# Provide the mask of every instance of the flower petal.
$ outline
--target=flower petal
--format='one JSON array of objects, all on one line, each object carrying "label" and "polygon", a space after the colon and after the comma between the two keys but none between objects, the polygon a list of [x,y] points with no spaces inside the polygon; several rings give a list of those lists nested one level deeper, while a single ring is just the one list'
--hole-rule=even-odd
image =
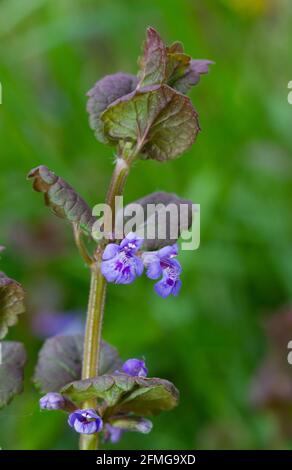
[{"label": "flower petal", "polygon": [[119,250],[119,245],[117,244],[111,243],[107,245],[103,253],[102,259],[105,261],[111,259],[116,256]]}]

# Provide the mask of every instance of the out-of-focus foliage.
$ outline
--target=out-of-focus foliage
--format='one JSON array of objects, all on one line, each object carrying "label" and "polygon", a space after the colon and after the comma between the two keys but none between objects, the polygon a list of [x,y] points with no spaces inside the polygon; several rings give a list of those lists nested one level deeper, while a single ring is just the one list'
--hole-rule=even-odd
[{"label": "out-of-focus foliage", "polygon": [[[86,110],[86,93],[102,75],[122,70],[137,73],[135,62],[148,24],[154,26],[168,44],[179,39],[192,57],[213,59],[216,63],[211,72],[189,94],[200,115],[201,132],[192,148],[181,159],[164,164],[153,161],[138,162],[131,172],[126,189],[126,204],[156,190],[170,191],[201,204],[201,245],[198,251],[181,253],[183,287],[178,298],[160,299],[153,293],[151,284],[141,278],[129,287],[109,286],[103,338],[116,346],[123,358],[145,356],[150,376],[162,376],[173,382],[181,392],[180,405],[174,410],[154,419],[154,430],[147,436],[126,433],[119,446],[126,448],[291,448],[291,441],[281,433],[276,419],[267,411],[258,411],[249,401],[251,379],[267,353],[265,335],[260,326],[262,319],[290,302],[292,293],[291,200],[292,107],[287,102],[288,83],[292,78],[291,53],[292,27],[292,9],[290,0],[241,1],[237,0],[180,0],[150,0],[146,1],[122,0],[103,1],[3,0],[0,4],[0,79],[2,86],[2,103],[0,107],[1,156],[0,161],[0,244],[8,247],[0,267],[24,285],[27,292],[28,310],[7,338],[26,343],[29,358],[26,374],[26,391],[0,413],[0,445],[4,449],[73,449],[76,445],[76,436],[67,428],[64,416],[58,413],[39,413],[38,396],[30,380],[41,342],[31,331],[38,313],[85,311],[88,293],[88,273],[74,247],[69,226],[50,215],[25,179],[27,171],[43,163],[66,180],[93,205],[103,200],[113,166],[113,149],[97,142],[89,128]],[[282,360],[286,365],[287,357],[283,352]]]}]

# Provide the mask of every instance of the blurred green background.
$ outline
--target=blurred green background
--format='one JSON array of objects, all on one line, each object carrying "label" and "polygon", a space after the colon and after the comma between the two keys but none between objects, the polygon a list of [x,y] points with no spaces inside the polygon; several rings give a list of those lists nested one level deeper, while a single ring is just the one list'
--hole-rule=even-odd
[{"label": "blurred green background", "polygon": [[287,103],[288,83],[292,78],[292,3],[288,0],[127,0],[0,0],[0,79],[4,95],[0,109],[0,244],[7,246],[0,268],[24,284],[27,294],[28,310],[7,338],[25,341],[29,353],[25,392],[0,413],[0,446],[4,449],[74,449],[78,438],[66,425],[63,413],[39,413],[38,396],[30,379],[42,340],[37,321],[38,315],[49,313],[58,318],[61,313],[83,320],[87,301],[89,276],[74,247],[69,226],[57,219],[44,207],[41,195],[33,193],[25,177],[32,167],[43,163],[68,181],[93,205],[103,200],[113,167],[113,150],[98,143],[88,125],[85,93],[105,74],[121,71],[136,73],[136,63],[147,25],[157,28],[166,42],[183,41],[187,53],[196,58],[212,59],[217,63],[190,93],[203,129],[192,149],[180,159],[166,164],[151,161],[136,163],[127,182],[126,200],[130,201],[156,190],[172,191],[201,205],[201,245],[198,251],[181,253],[183,287],[179,298],[160,299],[152,293],[153,284],[144,277],[124,288],[109,285],[103,338],[118,347],[123,358],[145,356],[151,375],[168,378],[181,390],[180,407],[154,419],[154,430],[147,436],[127,433],[117,448],[157,449],[292,448],[292,436],[282,431],[276,414],[270,410],[259,411],[250,404],[251,381],[267,352],[267,340],[261,325],[263,319],[289,304],[292,290],[291,199],[292,106]]}]

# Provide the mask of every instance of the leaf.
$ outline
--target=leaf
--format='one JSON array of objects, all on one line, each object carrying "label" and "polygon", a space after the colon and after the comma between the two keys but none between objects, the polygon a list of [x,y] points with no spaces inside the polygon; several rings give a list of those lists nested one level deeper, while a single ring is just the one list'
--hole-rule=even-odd
[{"label": "leaf", "polygon": [[[84,337],[81,335],[56,336],[46,340],[39,353],[39,357],[34,376],[34,381],[37,387],[42,393],[53,392],[59,392],[62,387],[73,380],[79,380],[81,376],[83,349],[83,341]],[[119,368],[121,364],[117,350],[108,344],[104,342],[102,344],[100,364],[100,373],[112,372]]]},{"label": "leaf", "polygon": [[33,188],[38,192],[44,193],[45,204],[52,209],[53,213],[59,217],[66,219],[72,223],[78,224],[85,232],[90,233],[93,225],[96,220],[92,215],[91,210],[87,204],[75,191],[68,183],[59,177],[45,166],[43,165],[31,170],[27,178],[29,179],[33,179]]},{"label": "leaf", "polygon": [[25,311],[24,298],[24,291],[22,287],[19,283],[12,279],[8,277],[2,272],[0,272],[0,339],[4,338],[8,332],[8,328],[16,324],[18,320],[18,316]]},{"label": "leaf", "polygon": [[119,429],[126,431],[135,432],[139,432],[144,434],[148,434],[152,429],[153,425],[151,421],[137,416],[119,416],[121,417],[113,418],[109,419],[109,423],[113,426]]},{"label": "leaf", "polygon": [[208,60],[191,60],[190,64],[184,71],[184,72],[177,76],[173,76],[170,82],[170,86],[171,86],[181,93],[186,94],[192,86],[194,86],[198,84],[200,80],[201,75],[209,73],[209,66],[215,62]]},{"label": "leaf", "polygon": [[179,393],[175,386],[170,382],[166,380],[155,378],[151,379],[143,378],[138,378],[137,380],[139,388],[135,390],[118,405],[119,412],[131,412],[143,415],[144,416],[150,416],[155,415],[161,412],[170,410],[177,406],[179,397]]},{"label": "leaf", "polygon": [[110,416],[118,413],[131,412],[149,416],[154,415],[161,411],[171,409],[177,405],[178,399],[178,392],[172,383],[162,379],[154,378],[144,378],[129,376],[125,374],[116,374],[112,375],[105,375],[90,379],[73,382],[65,386],[60,392],[78,405],[87,400],[92,399],[97,399],[100,405],[106,408],[105,414]]},{"label": "leaf", "polygon": [[160,36],[156,30],[152,28],[147,28],[146,39],[144,46],[144,51],[143,55],[139,59],[139,64],[140,70],[139,75],[140,81],[138,86],[140,88],[153,85],[158,85],[162,84],[165,79],[166,73],[166,69],[167,57],[166,48]]},{"label": "leaf", "polygon": [[141,88],[156,85],[166,84],[184,94],[193,86],[197,84],[200,79],[200,75],[208,73],[209,65],[214,62],[207,60],[192,60],[190,56],[185,54],[183,45],[179,42],[174,42],[171,46],[166,47],[157,31],[152,28],[147,28],[147,35],[144,47],[144,53],[139,60],[140,71],[139,74],[140,81],[138,87]]},{"label": "leaf", "polygon": [[[148,250],[156,250],[176,242],[183,231],[189,229],[192,225],[194,214],[194,207],[192,201],[183,199],[172,193],[162,192],[155,192],[137,200],[133,203],[128,204],[124,209],[124,214],[135,214],[135,207],[137,204],[142,207],[143,213],[135,215],[135,231],[140,237],[144,239],[143,249]],[[127,228],[126,224],[133,217],[129,216],[124,216],[121,212],[117,214],[117,224],[121,223],[121,218],[123,218],[125,228]],[[134,231],[128,225],[128,230],[125,230],[125,235],[130,231]],[[167,208],[172,209],[172,211],[167,212]],[[172,216],[167,216],[170,212]]]},{"label": "leaf", "polygon": [[117,74],[108,75],[95,83],[94,87],[86,94],[89,98],[87,104],[87,109],[89,116],[90,127],[95,131],[95,135],[98,140],[107,144],[108,140],[103,131],[103,124],[100,118],[101,113],[112,103],[123,96],[129,94],[136,88],[138,81],[137,77],[133,75],[122,73],[115,73]]},{"label": "leaf", "polygon": [[21,393],[23,389],[23,372],[26,359],[26,353],[22,343],[10,341],[4,341],[0,343],[0,408],[10,403],[10,402],[15,395]]},{"label": "leaf", "polygon": [[109,106],[101,116],[104,126],[105,134],[114,145],[120,141],[132,141],[145,157],[162,161],[175,158],[188,149],[194,141],[200,129],[199,127],[198,116],[189,99],[166,85],[159,87],[155,87],[138,90],[134,93],[122,98],[115,103]]}]

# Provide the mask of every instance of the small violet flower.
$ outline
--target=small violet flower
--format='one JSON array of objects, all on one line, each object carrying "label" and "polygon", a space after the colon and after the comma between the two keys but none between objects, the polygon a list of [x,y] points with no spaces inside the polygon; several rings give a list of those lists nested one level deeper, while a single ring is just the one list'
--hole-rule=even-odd
[{"label": "small violet flower", "polygon": [[75,411],[69,415],[68,422],[69,426],[75,429],[76,432],[83,434],[93,434],[101,431],[103,426],[103,422],[101,418],[94,409],[81,409]]},{"label": "small violet flower", "polygon": [[45,395],[39,400],[40,408],[43,410],[54,410],[63,409],[65,405],[65,400],[63,396],[61,394],[53,392],[50,392]]},{"label": "small violet flower", "polygon": [[146,368],[145,361],[133,358],[132,359],[128,359],[122,366],[121,371],[126,374],[131,376],[140,377],[146,377],[148,373],[148,369]]},{"label": "small violet flower", "polygon": [[142,274],[144,267],[142,260],[136,254],[136,253],[142,245],[143,239],[139,238],[133,233],[129,233],[122,241],[120,245],[113,243],[108,244],[105,249],[102,257],[101,270],[102,273],[108,282],[119,284],[129,284],[133,282],[137,276]]},{"label": "small violet flower", "polygon": [[147,270],[146,273],[149,279],[157,279],[162,276],[160,280],[156,283],[154,287],[157,294],[164,298],[172,294],[175,296],[179,293],[181,286],[181,281],[179,277],[182,270],[180,263],[174,259],[178,253],[177,243],[171,246],[166,246],[157,251],[151,252],[145,252],[142,257],[145,266]]}]

